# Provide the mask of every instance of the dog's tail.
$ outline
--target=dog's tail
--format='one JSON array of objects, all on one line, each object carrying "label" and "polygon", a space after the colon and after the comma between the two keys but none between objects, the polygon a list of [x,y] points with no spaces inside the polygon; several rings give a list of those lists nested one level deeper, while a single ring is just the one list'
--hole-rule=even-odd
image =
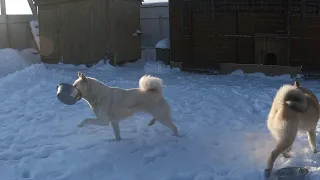
[{"label": "dog's tail", "polygon": [[290,85],[286,84],[288,85],[283,85],[278,91],[276,95],[275,100],[279,102],[281,104],[285,104],[289,107],[299,112],[305,112],[307,108],[307,101],[303,92],[294,86]]},{"label": "dog's tail", "polygon": [[148,91],[152,91],[160,93],[162,93],[162,80],[160,78],[149,75],[145,75],[141,77],[139,81],[139,88],[140,90],[145,92]]}]

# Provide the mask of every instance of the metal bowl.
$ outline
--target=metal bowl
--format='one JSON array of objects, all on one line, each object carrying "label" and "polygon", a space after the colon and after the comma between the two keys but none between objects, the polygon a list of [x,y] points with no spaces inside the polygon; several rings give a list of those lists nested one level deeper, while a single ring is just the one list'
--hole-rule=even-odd
[{"label": "metal bowl", "polygon": [[278,180],[304,180],[306,179],[306,175],[310,172],[309,171],[307,168],[301,167],[285,167],[287,168],[283,168],[276,171],[275,174],[278,178]]},{"label": "metal bowl", "polygon": [[63,83],[62,83],[57,86],[57,98],[63,103],[67,105],[72,105],[74,104],[82,98],[80,91],[72,85],[71,84]]}]

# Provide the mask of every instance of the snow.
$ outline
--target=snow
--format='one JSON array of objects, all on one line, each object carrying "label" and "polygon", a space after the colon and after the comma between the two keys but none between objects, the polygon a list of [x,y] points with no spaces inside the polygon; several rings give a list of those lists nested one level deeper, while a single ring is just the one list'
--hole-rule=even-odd
[{"label": "snow", "polygon": [[32,20],[34,21],[30,21],[29,23],[31,30],[31,32],[37,44],[38,48],[40,47],[39,31],[39,27],[38,20]]},{"label": "snow", "polygon": [[[54,65],[36,64],[30,65],[11,74],[0,78],[0,168],[1,180],[31,179],[36,180],[191,180],[262,180],[262,174],[269,154],[274,146],[274,142],[266,128],[266,118],[276,91],[283,83],[292,83],[292,79],[279,77],[269,78],[249,76],[221,75],[217,76],[197,74],[192,74],[169,68],[159,62],[141,60],[121,67],[115,67],[101,62],[91,68],[60,64]],[[77,71],[83,72],[89,76],[97,78],[110,86],[125,88],[137,87],[139,79],[145,72],[162,78],[164,82],[164,95],[172,109],[172,115],[182,137],[174,137],[169,129],[157,123],[149,128],[147,124],[151,119],[150,115],[139,113],[120,124],[121,134],[124,139],[118,142],[110,141],[114,136],[111,127],[90,126],[81,129],[76,126],[85,118],[93,116],[87,104],[82,100],[71,106],[63,105],[56,97],[56,84],[63,82],[72,83],[77,76]],[[308,145],[307,135],[299,134],[293,146],[293,155],[291,159],[278,158],[275,164],[275,169],[288,166],[306,166],[310,171],[311,180],[320,179],[320,155],[312,153]],[[7,62],[19,64],[22,60],[16,51],[6,49],[0,51],[0,57],[6,57]],[[320,86],[318,81],[302,81],[301,84],[320,94]],[[5,68],[9,66],[1,66],[1,74]]]},{"label": "snow", "polygon": [[[233,71],[230,75],[232,76],[236,76],[253,77],[257,77],[263,79],[276,79],[274,78],[279,79],[288,80],[292,79],[291,75],[287,74],[282,75],[278,76],[267,76],[263,73],[258,73],[260,72],[254,73],[245,73],[241,70],[237,70]],[[298,74],[296,78],[300,79],[303,76],[300,74]]]},{"label": "snow", "polygon": [[37,52],[36,51],[32,49],[25,49],[21,51],[9,48],[5,48],[7,49],[0,49],[0,78],[7,75],[8,74],[21,70],[28,66],[36,63],[40,63],[40,58],[37,54],[33,54]]},{"label": "snow", "polygon": [[168,5],[168,1],[151,1],[149,2],[148,0],[147,2],[143,2],[141,6],[142,7],[147,7],[162,6],[167,6]]},{"label": "snow", "polygon": [[170,49],[170,42],[168,38],[161,40],[156,44],[155,48],[162,49]]},{"label": "snow", "polygon": [[143,3],[143,4],[154,3],[168,2],[168,0],[144,0]]}]

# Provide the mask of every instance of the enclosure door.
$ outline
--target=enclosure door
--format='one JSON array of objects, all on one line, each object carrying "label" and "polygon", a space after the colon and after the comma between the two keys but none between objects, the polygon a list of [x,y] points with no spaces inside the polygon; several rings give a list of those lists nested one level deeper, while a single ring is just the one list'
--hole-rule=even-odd
[{"label": "enclosure door", "polygon": [[39,7],[38,14],[39,12],[38,19],[39,27],[40,49],[41,60],[46,63],[58,63],[60,59],[59,39],[58,22],[59,24],[58,15],[58,7],[54,5],[50,5],[52,6],[43,6]]},{"label": "enclosure door", "polygon": [[140,9],[139,4],[127,2],[128,1],[123,1],[126,3],[124,13],[124,21],[122,21],[124,27],[122,37],[118,37],[123,39],[123,41],[121,53],[123,54],[123,60],[126,61],[131,61],[136,60],[141,58],[141,37],[139,34],[135,34],[138,29],[140,32]]}]

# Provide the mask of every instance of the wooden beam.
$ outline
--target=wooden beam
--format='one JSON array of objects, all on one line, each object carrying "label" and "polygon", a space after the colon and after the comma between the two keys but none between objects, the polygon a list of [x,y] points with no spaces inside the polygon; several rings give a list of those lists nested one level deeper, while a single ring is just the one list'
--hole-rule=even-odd
[{"label": "wooden beam", "polygon": [[6,36],[5,34],[6,44],[8,48],[12,47],[10,45],[9,33],[8,28],[7,16],[6,7],[6,0],[0,0],[1,10],[1,16],[5,17],[4,18],[4,25]]},{"label": "wooden beam", "polygon": [[29,5],[33,14],[33,15],[37,15],[37,9],[32,0],[28,0]]},{"label": "wooden beam", "polygon": [[2,0],[0,1],[1,7],[1,15],[6,15],[7,14],[6,11],[6,0]]},{"label": "wooden beam", "polygon": [[305,0],[301,0],[300,2],[301,2],[300,14],[301,24],[301,59],[302,65],[305,65],[305,62],[309,61],[308,60],[306,54],[306,48],[305,43],[306,38],[305,35],[306,37],[305,31],[306,25],[305,21],[306,13]]},{"label": "wooden beam", "polygon": [[[69,2],[84,1],[82,0],[33,0],[35,3],[34,2],[35,6],[47,5],[51,4],[49,5],[64,3]],[[126,1],[139,4],[140,4],[141,6],[142,2],[141,0],[124,0],[122,1]]]},{"label": "wooden beam", "polygon": [[290,66],[291,64],[291,43],[292,45],[291,36],[291,4],[292,4],[290,0],[285,0],[285,21],[286,25],[287,41],[287,66]]}]

